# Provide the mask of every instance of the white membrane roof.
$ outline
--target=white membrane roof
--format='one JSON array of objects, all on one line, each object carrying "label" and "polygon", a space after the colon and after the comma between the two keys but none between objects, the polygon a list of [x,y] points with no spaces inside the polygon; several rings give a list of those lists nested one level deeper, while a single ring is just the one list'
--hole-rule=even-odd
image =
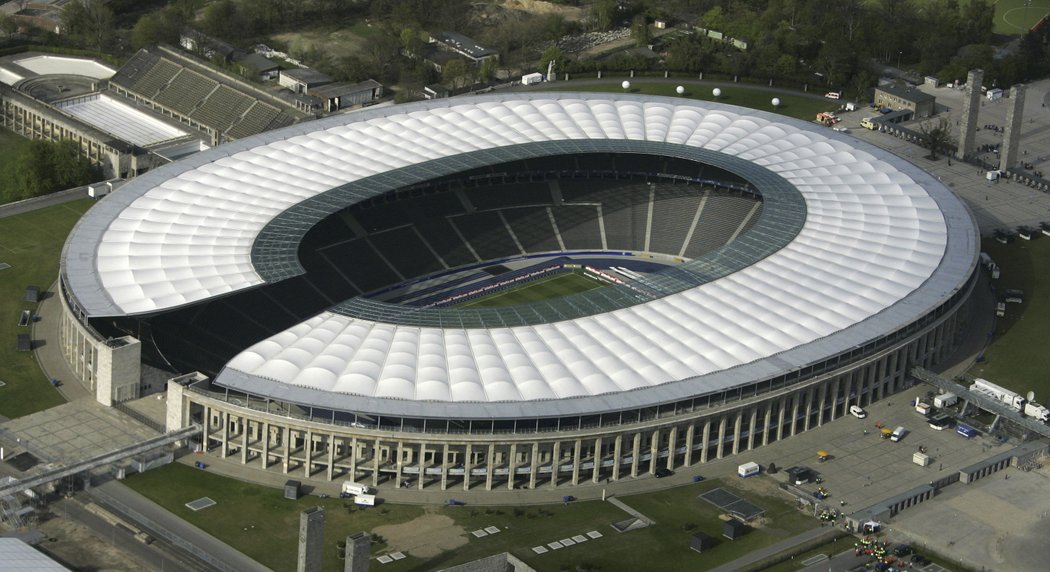
[{"label": "white membrane roof", "polygon": [[58,108],[103,131],[136,145],[145,146],[186,136],[188,132],[168,124],[104,94],[93,94],[88,96],[73,99],[57,104]]},{"label": "white membrane roof", "polygon": [[[973,267],[977,246],[972,217],[950,192],[919,169],[891,155],[821,127],[767,113],[711,103],[628,95],[512,94],[400,106],[301,125],[222,146],[134,180],[90,212],[77,226],[66,245],[65,269],[71,292],[89,315],[138,314],[171,308],[262,283],[249,258],[254,238],[270,220],[296,203],[339,185],[388,170],[463,153],[523,143],[578,139],[633,139],[700,147],[748,160],[784,178],[802,194],[808,214],[800,234],[783,249],[727,277],[647,303],[573,320],[513,328],[447,329],[383,324],[325,312],[247,349],[230,362],[217,381],[246,391],[314,404],[432,416],[437,411],[406,404],[487,405],[474,413],[487,417],[497,404],[536,404],[534,415],[607,408],[613,395],[617,404],[667,400],[682,392],[639,393],[684,380],[698,380],[684,394],[711,391],[745,379],[724,373],[745,364],[758,364],[746,376],[767,375],[859,345],[906,325],[945,301],[965,283]],[[468,416],[472,410],[447,407],[437,414]],[[580,406],[550,408],[551,400]]]},{"label": "white membrane roof", "polygon": [[40,75],[60,74],[65,75],[77,75],[101,79],[108,79],[115,74],[116,70],[96,61],[84,58],[64,57],[49,55],[41,55],[15,60],[15,63]]}]

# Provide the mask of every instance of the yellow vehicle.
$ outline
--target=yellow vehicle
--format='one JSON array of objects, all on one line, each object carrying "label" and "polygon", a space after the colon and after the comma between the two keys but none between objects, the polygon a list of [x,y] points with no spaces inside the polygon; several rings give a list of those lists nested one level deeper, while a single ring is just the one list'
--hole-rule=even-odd
[{"label": "yellow vehicle", "polygon": [[876,124],[872,120],[872,118],[863,118],[860,125],[864,128],[871,130],[876,130]]}]

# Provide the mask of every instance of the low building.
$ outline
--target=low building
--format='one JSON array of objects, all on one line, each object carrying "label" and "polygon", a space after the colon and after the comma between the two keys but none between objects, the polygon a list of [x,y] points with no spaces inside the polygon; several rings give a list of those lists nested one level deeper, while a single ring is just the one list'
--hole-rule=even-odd
[{"label": "low building", "polygon": [[875,88],[874,102],[876,106],[888,107],[894,110],[909,110],[913,112],[915,118],[926,118],[935,114],[935,96],[923,92],[913,87],[908,86],[904,87],[890,85]]},{"label": "low building", "polygon": [[317,70],[309,68],[295,68],[291,69],[280,70],[278,80],[279,85],[288,89],[297,94],[305,94],[311,89],[317,88],[334,82],[329,76]]},{"label": "low building", "polygon": [[383,86],[375,80],[370,79],[356,84],[340,83],[327,84],[309,91],[308,95],[318,98],[321,102],[321,106],[324,111],[330,113],[343,109],[371,104],[383,96]]},{"label": "low building", "polygon": [[260,54],[253,53],[240,58],[236,63],[240,74],[248,78],[265,81],[270,81],[275,79],[279,76],[280,69],[279,65]]},{"label": "low building", "polygon": [[423,88],[423,97],[428,100],[432,99],[447,98],[450,94],[449,89],[444,85],[435,83],[435,84],[428,85]]},{"label": "low building", "polygon": [[472,38],[453,32],[443,31],[430,36],[429,41],[437,46],[441,50],[458,54],[466,58],[475,65],[479,65],[483,61],[492,59],[498,61],[498,53],[495,49],[484,47]]}]

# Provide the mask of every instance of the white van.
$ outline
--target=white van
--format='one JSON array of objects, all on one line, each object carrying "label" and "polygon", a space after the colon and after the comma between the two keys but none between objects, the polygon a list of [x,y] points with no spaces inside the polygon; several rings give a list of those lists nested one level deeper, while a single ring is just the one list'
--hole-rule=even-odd
[{"label": "white van", "polygon": [[827,92],[824,96],[825,98],[837,100],[841,98],[841,93],[839,92]]},{"label": "white van", "polygon": [[755,462],[750,462],[740,465],[738,468],[738,475],[743,478],[744,478],[759,474],[760,470],[760,465]]},{"label": "white van", "polygon": [[867,417],[866,411],[860,407],[856,405],[852,405],[849,409],[849,413],[855,417],[859,419],[863,419]]},{"label": "white van", "polygon": [[906,429],[902,426],[898,426],[893,432],[890,438],[891,441],[895,442],[899,442],[907,433]]}]

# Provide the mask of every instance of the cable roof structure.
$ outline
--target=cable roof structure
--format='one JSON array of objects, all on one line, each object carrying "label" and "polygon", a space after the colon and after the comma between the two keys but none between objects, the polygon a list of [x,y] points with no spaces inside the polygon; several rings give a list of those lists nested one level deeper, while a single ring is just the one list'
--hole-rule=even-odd
[{"label": "cable roof structure", "polygon": [[68,294],[87,317],[149,315],[302,274],[296,254],[299,241],[314,224],[350,205],[420,181],[518,158],[601,152],[677,157],[725,168],[748,181],[766,204],[757,225],[727,246],[652,277],[655,296],[603,288],[564,299],[499,310],[415,309],[356,297],[242,351],[220,374],[215,383],[254,395],[332,409],[427,417],[476,418],[583,414],[664,403],[780,375],[894,334],[946,303],[968,280],[977,261],[977,233],[970,213],[946,187],[912,164],[843,134],[778,115],[713,103],[633,95],[556,93],[493,95],[407,104],[334,117],[239,140],[141,176],[94,207],[76,227],[65,247],[63,277]]}]

